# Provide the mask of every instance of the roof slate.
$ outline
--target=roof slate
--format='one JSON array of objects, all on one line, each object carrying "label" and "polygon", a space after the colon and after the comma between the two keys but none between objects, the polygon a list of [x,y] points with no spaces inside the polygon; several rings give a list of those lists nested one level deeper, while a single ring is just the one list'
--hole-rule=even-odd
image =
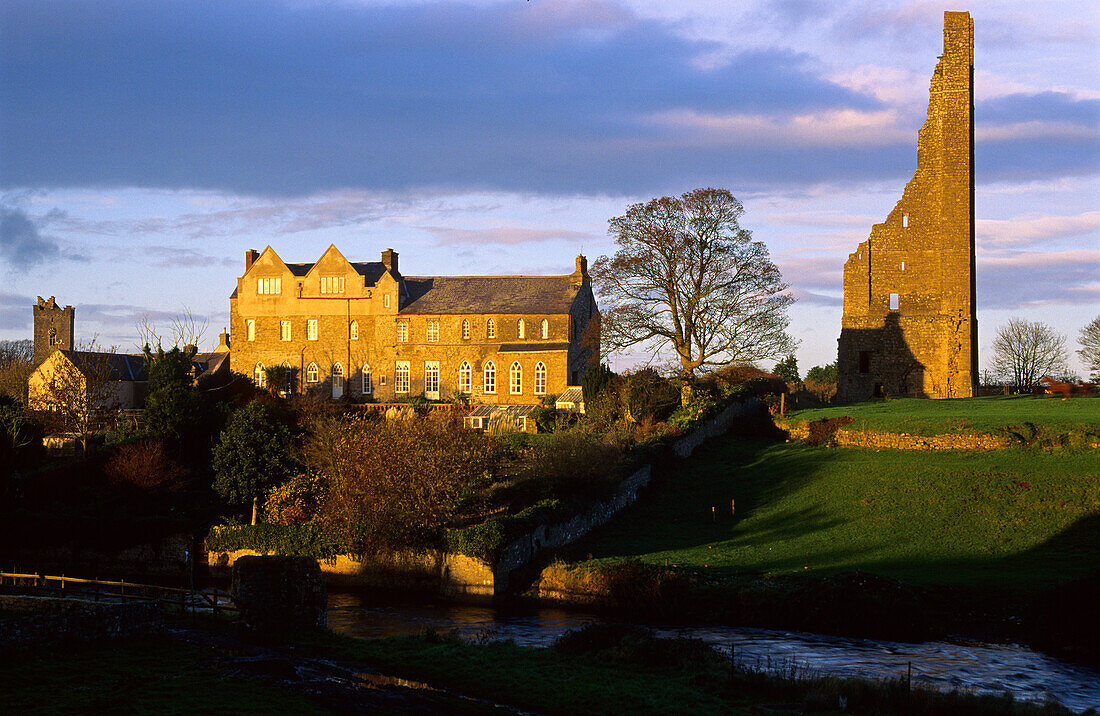
[{"label": "roof slate", "polygon": [[148,378],[145,370],[144,357],[141,355],[69,350],[62,350],[61,352],[82,372],[99,365],[101,361],[105,361],[109,367],[112,380],[129,381],[146,381]]},{"label": "roof slate", "polygon": [[405,277],[405,283],[409,298],[399,312],[405,314],[551,314],[568,313],[578,290],[573,284],[570,276],[479,276],[475,277]]}]

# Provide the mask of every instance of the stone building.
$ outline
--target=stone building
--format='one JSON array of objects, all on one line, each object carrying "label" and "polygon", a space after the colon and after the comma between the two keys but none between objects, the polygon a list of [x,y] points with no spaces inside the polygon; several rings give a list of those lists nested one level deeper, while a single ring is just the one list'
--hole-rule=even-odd
[{"label": "stone building", "polygon": [[975,293],[973,71],[973,24],[968,12],[945,12],[944,50],[931,81],[928,116],[918,135],[916,172],[884,223],[874,225],[869,238],[850,255],[844,267],[844,311],[838,350],[838,401],[850,402],[888,395],[942,398],[968,397],[977,394],[977,329]]},{"label": "stone building", "polygon": [[378,262],[349,262],[333,245],[314,263],[284,263],[272,249],[246,251],[245,271],[231,297],[232,370],[264,383],[270,366],[289,368],[294,388],[340,398],[347,395],[387,402],[423,394],[430,399],[447,399],[458,391],[483,404],[532,405],[579,383],[585,367],[598,360],[598,309],[590,286],[586,258],[578,256],[573,274],[556,276],[512,276],[414,277],[401,274],[397,252],[386,248]]},{"label": "stone building", "polygon": [[33,363],[36,367],[41,364],[56,350],[74,350],[75,309],[70,305],[60,308],[52,295],[47,301],[38,295],[36,304],[33,308],[34,348]]}]

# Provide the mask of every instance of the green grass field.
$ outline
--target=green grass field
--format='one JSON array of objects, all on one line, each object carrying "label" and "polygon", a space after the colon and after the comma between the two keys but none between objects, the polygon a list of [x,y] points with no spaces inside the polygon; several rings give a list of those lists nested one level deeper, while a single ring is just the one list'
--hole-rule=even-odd
[{"label": "green grass field", "polygon": [[[1046,588],[1083,574],[1100,565],[1100,451],[1013,448],[991,452],[906,452],[812,447],[798,442],[773,443],[725,438],[706,447],[660,482],[640,503],[572,548],[567,556],[577,560],[590,555],[599,562],[630,557],[649,563],[674,565],[720,576],[750,573],[771,575],[826,574],[858,569],[921,584],[961,585],[1025,593]],[[736,512],[731,516],[731,500],[736,500]]]},{"label": "green grass field", "polygon": [[954,400],[897,399],[790,412],[788,421],[800,423],[849,415],[856,420],[846,429],[863,429],[924,435],[959,433],[989,433],[993,434],[1028,433],[1035,427],[1047,434],[1087,435],[1100,440],[1100,397],[1076,397],[1069,401],[1029,395],[1025,396],[999,396]]}]

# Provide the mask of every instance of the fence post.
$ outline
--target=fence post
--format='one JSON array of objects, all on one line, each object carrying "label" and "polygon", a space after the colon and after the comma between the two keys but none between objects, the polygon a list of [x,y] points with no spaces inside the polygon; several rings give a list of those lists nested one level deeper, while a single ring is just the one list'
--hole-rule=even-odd
[{"label": "fence post", "polygon": [[124,579],[120,579],[121,585],[120,594],[122,603],[123,602],[125,602],[125,581]]}]

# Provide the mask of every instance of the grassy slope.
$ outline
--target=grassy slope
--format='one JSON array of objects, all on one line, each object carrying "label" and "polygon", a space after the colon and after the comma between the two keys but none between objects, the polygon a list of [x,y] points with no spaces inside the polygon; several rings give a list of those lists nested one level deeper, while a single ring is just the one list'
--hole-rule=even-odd
[{"label": "grassy slope", "polygon": [[[573,548],[571,558],[591,555],[597,559],[636,557],[646,562],[695,568],[718,576],[752,571],[766,574],[833,573],[857,568],[921,584],[953,584],[1027,592],[1047,587],[1085,573],[1100,563],[1100,454],[1096,451],[1047,451],[1018,448],[986,453],[947,452],[928,453],[819,448],[797,443],[776,444],[725,439],[703,449],[659,485],[642,502]],[[730,499],[736,499],[736,517],[729,516]],[[717,507],[718,521],[712,521],[711,506]]]},{"label": "grassy slope", "polygon": [[791,412],[788,417],[791,422],[803,422],[849,415],[856,420],[847,429],[863,429],[924,435],[979,432],[1001,434],[1009,430],[1017,431],[1035,426],[1048,433],[1065,432],[1076,434],[1088,433],[1100,438],[1100,397],[1077,398],[1067,401],[1039,396],[989,396],[980,398],[956,400],[898,399]]}]

